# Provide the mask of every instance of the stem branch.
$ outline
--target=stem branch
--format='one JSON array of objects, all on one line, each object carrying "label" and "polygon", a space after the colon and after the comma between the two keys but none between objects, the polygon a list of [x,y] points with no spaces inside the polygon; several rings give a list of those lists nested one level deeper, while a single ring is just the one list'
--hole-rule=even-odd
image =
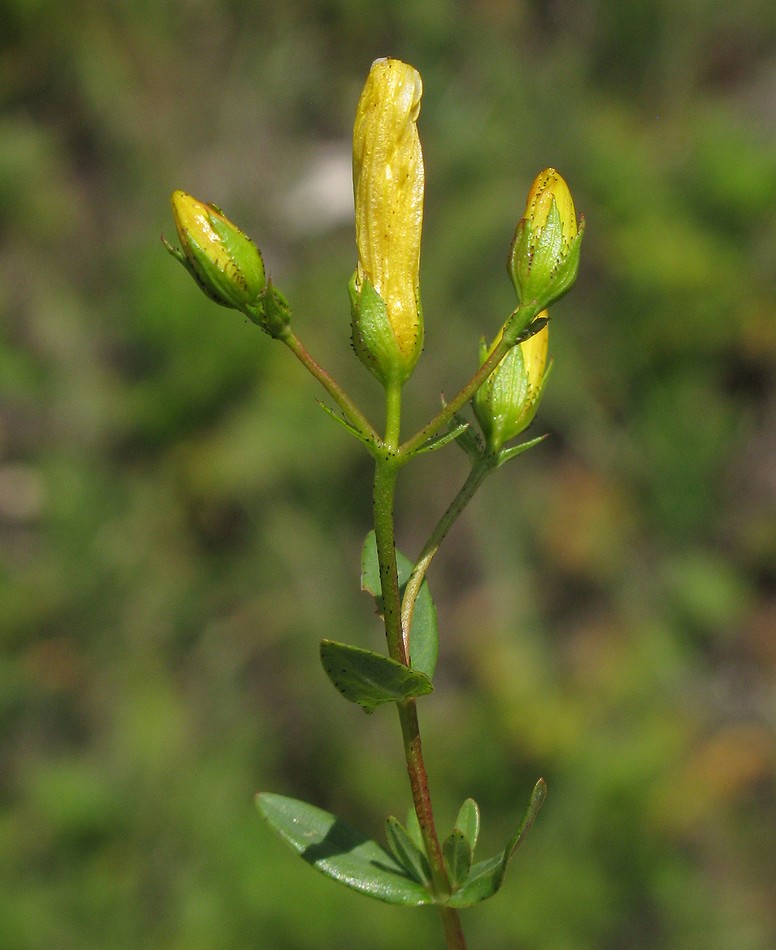
[{"label": "stem branch", "polygon": [[420,553],[405,587],[401,611],[401,619],[405,652],[410,656],[410,647],[411,629],[416,600],[430,564],[449,530],[471,500],[486,476],[493,469],[489,456],[475,461],[465,482],[438,522]]},{"label": "stem branch", "polygon": [[379,436],[367,419],[350,398],[328,372],[321,367],[293,332],[289,328],[283,336],[279,337],[312,375],[326,390],[340,408],[347,419],[363,439],[370,447],[370,451],[375,449],[380,443]]}]

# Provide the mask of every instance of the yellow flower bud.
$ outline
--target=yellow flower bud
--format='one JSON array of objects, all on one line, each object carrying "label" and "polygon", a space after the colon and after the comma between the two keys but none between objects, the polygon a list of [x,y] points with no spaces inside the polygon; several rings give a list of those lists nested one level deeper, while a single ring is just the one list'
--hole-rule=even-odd
[{"label": "yellow flower bud", "polygon": [[[475,414],[486,438],[489,451],[497,453],[505,443],[520,434],[533,421],[545,382],[548,345],[548,323],[543,328],[523,342],[512,347],[475,395],[473,403]],[[481,362],[485,361],[499,340],[500,335],[489,349],[483,346]],[[537,319],[547,318],[547,311],[543,311]]]},{"label": "yellow flower bud", "polygon": [[222,305],[240,310],[256,302],[266,286],[265,272],[260,252],[250,239],[222,214],[220,209],[213,205],[201,202],[181,190],[175,190],[171,199],[175,224],[181,244],[182,253],[168,247],[192,274],[207,295]]},{"label": "yellow flower bud", "polygon": [[356,233],[358,264],[351,284],[353,344],[359,357],[382,382],[403,382],[409,377],[423,346],[423,325],[419,297],[419,264],[424,192],[424,171],[421,147],[416,125],[422,92],[421,77],[414,68],[396,59],[380,59],[373,63],[357,107],[353,136],[353,165]]},{"label": "yellow flower bud", "polygon": [[581,238],[584,230],[584,219],[578,227],[574,204],[568,185],[555,169],[547,168],[537,176],[529,192],[524,215],[518,225],[508,261],[509,269],[520,303],[529,303],[535,300],[542,307],[546,307],[570,289],[577,276]]},{"label": "yellow flower bud", "polygon": [[184,265],[206,295],[223,306],[239,310],[271,336],[280,338],[286,332],[290,319],[290,310],[284,296],[267,280],[260,251],[247,235],[234,225],[217,206],[199,201],[181,190],[175,190],[171,199],[174,219],[181,245],[179,250],[162,238],[167,250]]}]

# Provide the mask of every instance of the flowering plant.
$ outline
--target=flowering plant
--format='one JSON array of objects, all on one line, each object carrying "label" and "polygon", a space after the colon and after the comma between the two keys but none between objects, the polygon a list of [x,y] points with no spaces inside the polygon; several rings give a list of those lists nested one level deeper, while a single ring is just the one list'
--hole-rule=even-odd
[{"label": "flowering plant", "polygon": [[[547,792],[543,779],[536,782],[525,813],[502,852],[485,860],[474,860],[480,825],[479,807],[471,798],[462,803],[452,830],[444,837],[437,829],[421,743],[417,701],[433,691],[439,641],[435,609],[425,575],[445,536],[488,474],[542,440],[543,436],[514,444],[534,419],[547,377],[548,306],[569,290],[576,279],[584,222],[577,219],[569,188],[555,169],[546,169],[534,180],[507,262],[519,301],[491,345],[481,344],[479,369],[427,424],[409,438],[401,439],[401,391],[422,353],[424,329],[418,284],[424,189],[424,165],[417,125],[422,93],[421,77],[413,67],[392,58],[374,62],[357,106],[353,139],[353,161],[357,264],[350,282],[352,343],[357,356],[381,383],[385,394],[385,425],[381,435],[335,380],[312,357],[292,328],[289,304],[267,277],[258,247],[217,208],[176,190],[171,201],[181,248],[164,243],[209,297],[248,316],[273,338],[283,342],[322,385],[338,409],[327,411],[363,444],[374,460],[373,525],[362,548],[362,587],[374,596],[384,627],[388,655],[327,638],[320,643],[320,656],[325,673],[343,697],[370,712],[390,704],[397,709],[413,804],[405,824],[390,816],[385,823],[386,848],[314,805],[273,793],[258,794],[258,807],[270,826],[315,869],[367,896],[406,906],[432,905],[440,912],[447,948],[466,948],[459,911],[493,896],[502,885],[508,864],[533,822]],[[469,475],[413,561],[397,552],[394,533],[394,499],[399,472],[414,457],[458,442],[472,462]],[[470,402],[474,421],[460,414]]]}]

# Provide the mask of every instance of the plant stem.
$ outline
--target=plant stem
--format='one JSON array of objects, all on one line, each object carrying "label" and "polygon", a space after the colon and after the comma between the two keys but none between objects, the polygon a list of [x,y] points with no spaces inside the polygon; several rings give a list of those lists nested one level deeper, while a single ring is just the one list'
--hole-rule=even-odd
[{"label": "plant stem", "polygon": [[475,461],[465,482],[438,522],[420,553],[405,587],[401,611],[401,620],[405,652],[410,655],[411,628],[416,600],[429,566],[447,533],[463,511],[493,467],[493,460],[488,456]]},{"label": "plant stem", "polygon": [[[382,443],[383,451],[377,454],[373,492],[373,516],[380,575],[383,613],[388,651],[391,658],[407,666],[410,662],[402,634],[401,601],[395,549],[394,504],[396,483],[402,460],[397,451],[399,437],[401,392],[399,385],[386,386],[386,435]],[[450,884],[434,819],[427,773],[423,757],[416,701],[411,699],[397,704],[402,734],[406,764],[414,806],[432,874],[434,888],[437,894],[450,894]],[[440,907],[448,950],[466,950],[459,914],[455,909]]]},{"label": "plant stem", "polygon": [[321,367],[291,330],[287,329],[284,335],[279,337],[306,368],[326,390],[340,408],[347,419],[374,453],[381,441],[376,431],[355,404],[328,372]]}]

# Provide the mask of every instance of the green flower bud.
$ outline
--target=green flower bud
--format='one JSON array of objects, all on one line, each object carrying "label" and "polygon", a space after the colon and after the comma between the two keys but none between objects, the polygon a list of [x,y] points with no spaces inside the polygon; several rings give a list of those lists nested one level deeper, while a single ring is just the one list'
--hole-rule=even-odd
[{"label": "green flower bud", "polygon": [[175,223],[182,249],[173,247],[163,238],[166,249],[184,265],[206,295],[220,305],[240,311],[273,337],[282,336],[290,320],[290,310],[283,296],[267,281],[260,251],[250,239],[226,217],[217,206],[201,202],[184,192],[176,189],[171,198]]},{"label": "green flower bud", "polygon": [[174,248],[165,242],[168,249],[189,271],[205,293],[221,305],[241,311],[257,302],[266,285],[264,266],[259,250],[245,234],[224,216],[220,209],[214,205],[201,202],[184,192],[176,189],[171,200],[174,218],[182,250]]},{"label": "green flower bud", "polygon": [[508,268],[519,300],[523,305],[534,301],[544,309],[569,290],[576,280],[584,222],[582,217],[578,227],[573,200],[567,184],[554,168],[548,168],[538,175],[529,192],[525,212],[518,225],[508,259]]},{"label": "green flower bud", "polygon": [[[474,412],[486,438],[488,450],[497,454],[504,444],[524,431],[534,418],[545,382],[548,345],[548,324],[523,342],[512,347],[475,395],[473,402]],[[500,338],[500,335],[489,349],[481,344],[481,364],[486,360]],[[548,316],[545,310],[537,319]]]},{"label": "green flower bud", "polygon": [[419,298],[419,262],[424,192],[424,171],[422,153],[416,125],[422,92],[422,80],[414,68],[394,58],[374,61],[357,106],[353,137],[353,161],[356,235],[358,266],[350,286],[352,310],[352,337],[356,354],[384,385],[389,381],[403,383],[409,376],[422,350],[423,324]]}]

